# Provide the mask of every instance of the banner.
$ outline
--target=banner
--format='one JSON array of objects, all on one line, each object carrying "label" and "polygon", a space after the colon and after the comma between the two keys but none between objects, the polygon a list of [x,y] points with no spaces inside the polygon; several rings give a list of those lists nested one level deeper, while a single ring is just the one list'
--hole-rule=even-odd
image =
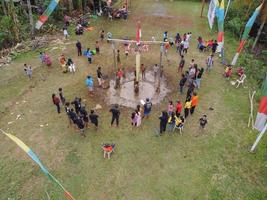
[{"label": "banner", "polygon": [[209,6],[208,15],[207,15],[210,28],[212,29],[214,23],[216,8],[217,3],[218,5],[218,0],[211,0]]},{"label": "banner", "polygon": [[217,40],[218,44],[217,51],[219,53],[221,53],[222,49],[224,45],[224,0],[222,0],[219,7],[217,7],[216,12],[217,19],[218,25],[218,35]]},{"label": "banner", "polygon": [[257,17],[258,16],[263,5],[263,3],[258,7],[257,7],[253,14],[248,21],[245,27],[245,29],[243,33],[242,38],[240,42],[239,46],[235,55],[232,61],[231,65],[235,65],[240,54],[249,36],[249,34],[254,23]]},{"label": "banner", "polygon": [[59,2],[59,0],[51,0],[51,1],[48,7],[45,11],[39,18],[39,19],[36,24],[35,27],[35,28],[39,30],[44,23],[48,20],[48,18],[57,6]]},{"label": "banner", "polygon": [[258,111],[254,127],[259,131],[262,131],[264,128],[267,122],[267,73],[265,79],[263,86],[262,95],[262,96],[260,100],[259,108]]},{"label": "banner", "polygon": [[7,133],[0,129],[0,131],[15,143],[25,152],[26,152],[31,159],[39,166],[42,171],[48,178],[54,182],[63,190],[66,197],[71,200],[75,200],[74,198],[52,174],[47,170],[41,162],[37,155],[24,143],[18,138],[12,135]]}]

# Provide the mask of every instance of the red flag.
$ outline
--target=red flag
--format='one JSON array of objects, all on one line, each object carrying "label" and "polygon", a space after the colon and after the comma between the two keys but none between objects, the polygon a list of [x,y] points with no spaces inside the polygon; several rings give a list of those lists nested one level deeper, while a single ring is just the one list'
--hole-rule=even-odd
[{"label": "red flag", "polygon": [[136,38],[136,44],[139,45],[140,44],[141,34],[141,29],[140,20],[137,24]]}]

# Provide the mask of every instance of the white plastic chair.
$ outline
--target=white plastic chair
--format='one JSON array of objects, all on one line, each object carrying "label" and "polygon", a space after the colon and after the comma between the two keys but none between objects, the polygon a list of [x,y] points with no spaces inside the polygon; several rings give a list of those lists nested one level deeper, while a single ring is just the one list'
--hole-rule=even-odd
[{"label": "white plastic chair", "polygon": [[236,81],[235,85],[236,84],[237,84],[236,88],[238,88],[241,83],[243,87],[244,81],[246,79],[246,75],[244,74],[242,74],[240,78],[237,80]]}]

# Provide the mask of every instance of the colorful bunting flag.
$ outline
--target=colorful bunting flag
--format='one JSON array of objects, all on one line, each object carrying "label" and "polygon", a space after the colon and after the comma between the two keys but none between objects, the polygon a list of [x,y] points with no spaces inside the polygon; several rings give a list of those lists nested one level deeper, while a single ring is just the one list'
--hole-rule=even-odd
[{"label": "colorful bunting flag", "polygon": [[35,27],[35,28],[39,30],[44,23],[48,20],[48,18],[57,6],[60,0],[51,0],[51,1],[48,7],[45,11],[39,18],[39,19],[36,24]]},{"label": "colorful bunting flag", "polygon": [[256,119],[254,127],[259,131],[262,131],[264,128],[267,122],[267,74],[266,76],[263,87],[262,96],[260,102],[259,108]]},{"label": "colorful bunting flag", "polygon": [[210,28],[212,29],[214,22],[216,10],[216,8],[218,4],[218,0],[211,0],[209,6],[208,15],[207,15]]},{"label": "colorful bunting flag", "polygon": [[222,47],[223,49],[224,41],[224,0],[222,0],[219,7],[216,10],[217,19],[218,23],[218,34],[217,41],[218,43],[217,52],[221,53]]},{"label": "colorful bunting flag", "polygon": [[259,7],[257,7],[253,14],[248,21],[245,27],[245,29],[243,33],[242,38],[240,42],[239,46],[235,55],[233,59],[231,64],[234,65],[235,65],[240,54],[249,36],[249,34],[254,23],[257,17],[258,16],[263,5],[262,3]]},{"label": "colorful bunting flag", "polygon": [[18,138],[12,135],[7,133],[4,131],[0,129],[2,132],[4,134],[19,146],[22,150],[26,152],[31,159],[37,163],[42,171],[49,179],[53,181],[63,190],[66,197],[71,200],[75,200],[75,199],[63,186],[55,177],[51,174],[50,173],[44,166],[41,162],[37,155],[24,143]]}]

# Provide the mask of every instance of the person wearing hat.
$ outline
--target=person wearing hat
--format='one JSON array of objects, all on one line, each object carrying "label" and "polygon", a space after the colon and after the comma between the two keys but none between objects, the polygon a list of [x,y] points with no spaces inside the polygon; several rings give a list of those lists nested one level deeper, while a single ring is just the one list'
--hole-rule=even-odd
[{"label": "person wearing hat", "polygon": [[148,118],[152,109],[152,103],[149,98],[146,98],[146,101],[144,105],[144,117]]}]

